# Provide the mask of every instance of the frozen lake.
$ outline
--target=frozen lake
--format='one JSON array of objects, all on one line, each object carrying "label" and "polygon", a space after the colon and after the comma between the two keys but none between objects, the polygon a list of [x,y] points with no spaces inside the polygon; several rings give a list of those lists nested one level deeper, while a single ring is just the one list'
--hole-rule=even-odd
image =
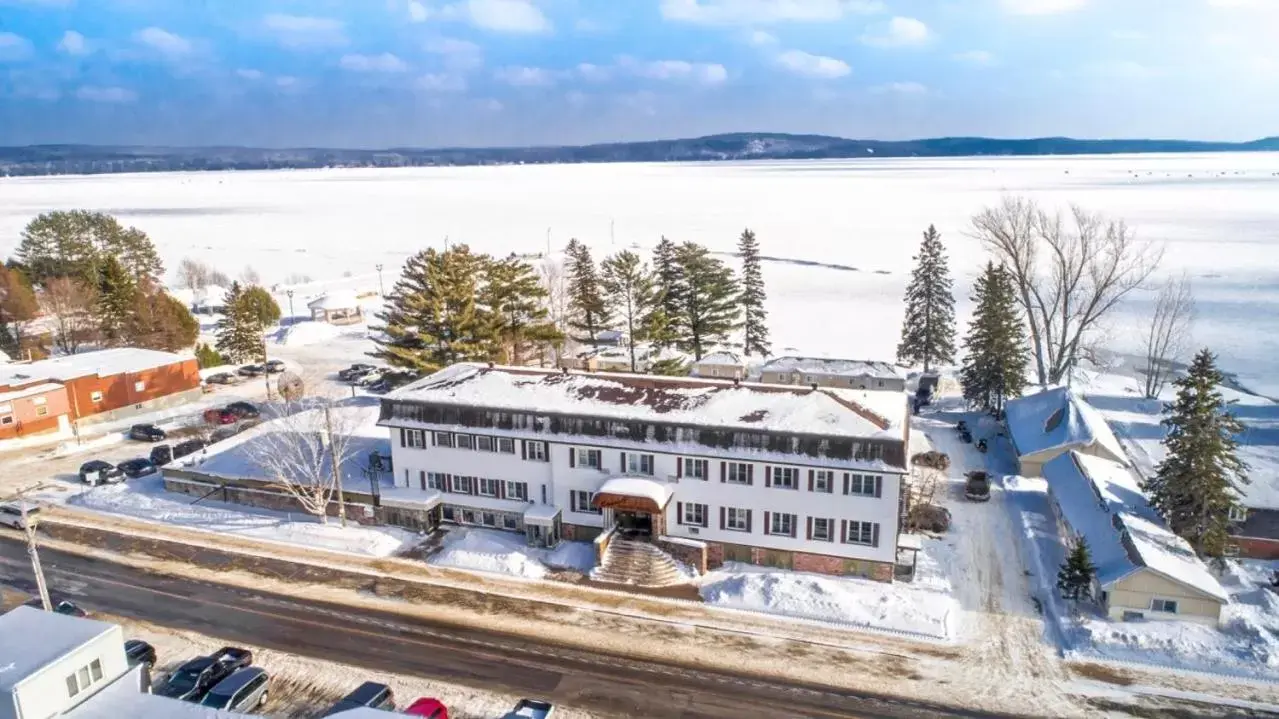
[{"label": "frozen lake", "polygon": [[[170,268],[186,255],[203,259],[233,274],[252,264],[269,284],[298,271],[322,279],[371,274],[378,263],[386,266],[388,287],[405,256],[446,239],[496,254],[558,250],[573,236],[592,246],[599,256],[626,247],[650,248],[662,234],[729,252],[743,227],[755,229],[765,255],[855,267],[856,272],[772,262],[766,266],[774,349],[891,359],[899,332],[900,299],[921,231],[931,222],[943,233],[957,277],[956,292],[965,315],[971,279],[986,258],[980,246],[963,234],[970,216],[1005,193],[1025,194],[1063,209],[1069,202],[1125,219],[1141,236],[1167,244],[1161,274],[1190,272],[1201,312],[1194,339],[1220,353],[1223,365],[1255,390],[1279,397],[1279,380],[1271,378],[1279,333],[1279,153],[975,159],[968,158],[701,164],[585,165],[155,174],[0,179],[0,245],[11,254],[24,224],[43,210],[81,208],[107,211],[150,234]],[[1136,297],[1107,328],[1106,345],[1132,350],[1145,299]]]}]

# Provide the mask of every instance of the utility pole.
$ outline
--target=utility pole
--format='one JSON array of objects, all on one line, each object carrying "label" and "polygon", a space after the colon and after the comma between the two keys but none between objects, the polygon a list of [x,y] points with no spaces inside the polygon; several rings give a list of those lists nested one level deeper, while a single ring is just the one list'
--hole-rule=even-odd
[{"label": "utility pole", "polygon": [[551,253],[551,229],[552,228],[548,227],[546,233],[546,254],[548,258]]},{"label": "utility pole", "polygon": [[379,263],[375,265],[378,274],[379,286],[379,297],[384,297],[385,295],[382,276],[383,265]]},{"label": "utility pole", "polygon": [[294,322],[294,308],[293,303],[294,289],[289,289],[285,291],[289,301],[289,325],[292,326]]},{"label": "utility pole", "polygon": [[615,244],[615,220],[611,218],[610,221],[610,244],[613,245]]},{"label": "utility pole", "polygon": [[331,404],[326,400],[324,407],[324,414],[329,450],[332,476],[337,495],[340,526],[346,527],[345,507],[341,474],[335,447],[331,416]]},{"label": "utility pole", "polygon": [[19,491],[8,499],[17,499],[20,503],[21,514],[24,533],[26,535],[28,554],[30,558],[39,596],[45,611],[52,611],[53,609],[41,563],[39,559],[35,525],[38,521],[34,516],[28,512],[28,502],[23,496],[26,492],[40,489],[45,486],[42,484]]}]

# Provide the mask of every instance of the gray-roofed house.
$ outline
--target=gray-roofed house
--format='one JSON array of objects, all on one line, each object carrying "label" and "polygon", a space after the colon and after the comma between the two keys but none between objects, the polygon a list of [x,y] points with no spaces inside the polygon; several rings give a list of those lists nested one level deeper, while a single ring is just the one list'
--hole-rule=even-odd
[{"label": "gray-roofed house", "polygon": [[1080,538],[1086,539],[1096,570],[1092,596],[1112,620],[1144,619],[1181,620],[1216,625],[1230,596],[1186,542],[1166,528],[1141,491],[1137,479],[1127,466],[1073,449],[1058,455],[1042,467],[1056,515],[1071,545]]},{"label": "gray-roofed house", "polygon": [[746,365],[738,354],[727,351],[718,351],[706,355],[691,364],[690,376],[698,377],[741,380],[746,378]]},{"label": "gray-roofed house", "polygon": [[761,367],[760,382],[768,384],[815,385],[823,387],[893,391],[905,391],[907,381],[892,364],[877,361],[784,356],[771,359]]},{"label": "gray-roofed house", "polygon": [[1028,477],[1041,477],[1045,464],[1065,452],[1075,450],[1128,465],[1126,454],[1101,414],[1082,397],[1065,387],[1056,387],[1031,395],[1008,401],[1005,407],[1005,422],[1019,461],[1019,474]]}]

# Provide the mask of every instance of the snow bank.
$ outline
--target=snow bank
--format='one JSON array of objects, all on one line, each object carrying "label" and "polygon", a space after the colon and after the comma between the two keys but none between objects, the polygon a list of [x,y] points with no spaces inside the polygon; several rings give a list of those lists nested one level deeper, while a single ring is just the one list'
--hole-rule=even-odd
[{"label": "snow bank", "polygon": [[937,575],[930,576],[923,586],[901,583],[888,584],[869,580],[776,570],[731,562],[701,578],[699,590],[702,597],[708,604],[731,608],[756,611],[796,618],[847,623],[876,628],[917,633],[940,638],[950,638],[952,634],[951,619],[958,606],[953,598],[936,589],[950,585]]},{"label": "snow bank", "polygon": [[433,565],[534,579],[543,579],[553,567],[588,572],[594,564],[594,548],[590,543],[563,542],[552,551],[526,546],[524,535],[476,528],[456,528],[448,532],[439,551],[426,560]]},{"label": "snow bank", "polygon": [[[295,347],[320,344],[335,340],[351,332],[354,325],[341,327],[324,322],[312,321],[303,321],[279,329],[275,336],[275,342],[281,345]],[[363,332],[361,327],[358,331]]]},{"label": "snow bank", "polygon": [[66,503],[92,510],[181,526],[188,528],[372,556],[390,556],[417,544],[418,536],[412,532],[392,527],[340,526],[335,520],[323,525],[314,517],[305,514],[277,512],[207,500],[194,504],[192,498],[186,495],[165,493],[161,477],[153,476],[118,484],[99,486],[69,498]]}]

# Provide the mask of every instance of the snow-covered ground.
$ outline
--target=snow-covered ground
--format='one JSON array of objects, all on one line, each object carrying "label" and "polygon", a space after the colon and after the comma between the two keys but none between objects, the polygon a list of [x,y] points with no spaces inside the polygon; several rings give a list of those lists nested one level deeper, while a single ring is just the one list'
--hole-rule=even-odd
[{"label": "snow-covered ground", "polygon": [[96,511],[176,525],[186,528],[374,556],[389,556],[414,546],[421,538],[412,532],[392,527],[341,526],[333,518],[325,525],[312,515],[278,512],[207,500],[196,503],[196,498],[164,491],[162,479],[156,474],[124,483],[95,487],[65,499],[68,504]]},{"label": "snow-covered ground", "polygon": [[[651,248],[661,236],[701,242],[716,251],[731,252],[743,226],[756,230],[764,256],[857,268],[843,269],[770,261],[765,266],[775,346],[876,359],[891,358],[898,338],[902,293],[921,231],[931,222],[942,232],[955,270],[960,319],[966,320],[970,283],[987,257],[963,231],[972,215],[1007,192],[1024,193],[1051,205],[1077,204],[1125,218],[1143,237],[1168,242],[1162,273],[1191,273],[1203,320],[1195,330],[1196,343],[1214,347],[1250,388],[1279,398],[1279,385],[1270,369],[1279,348],[1279,314],[1265,310],[1279,300],[1279,245],[1275,241],[1279,153],[1213,155],[890,159],[749,163],[561,165],[266,172],[184,173],[0,179],[6,209],[0,215],[1,250],[12,252],[23,226],[40,211],[77,208],[108,211],[152,236],[168,268],[190,255],[234,274],[251,264],[271,286],[298,272],[312,276],[316,282],[293,286],[294,316],[306,316],[306,300],[330,287],[362,292],[378,290],[377,264],[383,265],[382,287],[389,291],[405,258],[428,245],[460,243],[498,255],[555,251],[575,236],[601,255],[628,247]],[[1140,333],[1129,331],[1148,310],[1148,296],[1124,305],[1109,329],[1119,349],[1131,349]],[[856,306],[856,322],[815,322],[814,317],[845,317]],[[287,298],[276,297],[287,314]]]},{"label": "snow-covered ground", "polygon": [[540,549],[527,546],[522,534],[475,528],[454,527],[449,529],[443,540],[441,549],[428,558],[428,564],[533,579],[543,579],[551,570],[566,569],[587,573],[594,565],[594,545],[590,543],[564,541],[553,549]]}]

